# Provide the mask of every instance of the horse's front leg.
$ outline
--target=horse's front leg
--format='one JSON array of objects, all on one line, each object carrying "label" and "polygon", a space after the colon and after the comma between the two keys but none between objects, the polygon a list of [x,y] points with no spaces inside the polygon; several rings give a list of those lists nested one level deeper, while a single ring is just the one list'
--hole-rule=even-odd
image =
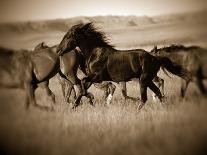
[{"label": "horse's front leg", "polygon": [[89,101],[91,105],[95,105],[93,103],[94,95],[91,93],[87,91],[90,87],[92,84],[91,80],[97,76],[94,75],[90,75],[84,78],[83,79],[82,81],[81,79],[81,84],[83,95],[87,97],[88,99],[89,97]]},{"label": "horse's front leg", "polygon": [[77,87],[79,91],[77,95],[77,97],[74,104],[73,109],[74,109],[80,105],[81,100],[82,96],[85,96],[90,99],[90,104],[93,105],[93,101],[94,97],[91,93],[87,92],[87,90],[92,84],[92,82],[90,82],[91,76],[86,76],[88,77],[83,78],[80,83],[81,84],[76,84]]}]

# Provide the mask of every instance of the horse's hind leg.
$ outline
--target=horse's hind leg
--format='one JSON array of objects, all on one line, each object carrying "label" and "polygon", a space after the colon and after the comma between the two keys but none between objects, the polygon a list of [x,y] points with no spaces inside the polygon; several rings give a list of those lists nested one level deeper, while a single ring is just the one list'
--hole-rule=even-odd
[{"label": "horse's hind leg", "polygon": [[115,91],[116,87],[113,83],[106,81],[102,81],[104,82],[94,84],[94,86],[104,91],[104,99],[106,100],[106,104],[109,105],[111,102],[113,95]]},{"label": "horse's hind leg", "polygon": [[49,85],[49,80],[45,81],[43,84],[45,89],[48,96],[51,97],[53,103],[56,103],[55,98],[55,97],[54,93],[50,90]]},{"label": "horse's hind leg", "polygon": [[36,105],[35,94],[34,93],[35,89],[33,85],[30,83],[24,83],[24,87],[26,91],[27,98],[26,103],[26,109],[29,109],[30,104]]},{"label": "horse's hind leg", "polygon": [[100,83],[94,83],[93,85],[97,88],[103,91],[104,93],[103,97],[101,97],[105,100],[108,96],[110,92],[109,86],[109,82],[105,83],[107,82],[102,82]]},{"label": "horse's hind leg", "polygon": [[145,74],[142,74],[140,78],[140,87],[141,99],[142,103],[140,104],[138,108],[139,110],[143,107],[147,100],[147,80],[148,82],[147,77]]},{"label": "horse's hind leg", "polygon": [[127,100],[137,101],[140,99],[132,97],[131,97],[127,95],[127,91],[126,82],[120,82],[121,90],[122,95],[126,101]]},{"label": "horse's hind leg", "polygon": [[202,79],[198,77],[196,77],[196,83],[201,93],[206,96],[207,95],[206,92]]},{"label": "horse's hind leg", "polygon": [[184,98],[186,91],[190,81],[188,80],[189,81],[183,80],[181,82],[181,97]]},{"label": "horse's hind leg", "polygon": [[47,110],[54,110],[52,106],[52,108],[45,106],[38,105],[36,102],[35,95],[35,90],[37,87],[38,86],[30,83],[25,83],[24,85],[25,91],[26,89],[27,96],[26,109],[28,109],[31,104],[36,107],[40,109]]},{"label": "horse's hind leg", "polygon": [[157,84],[158,88],[161,88],[161,92],[164,97],[164,79],[161,78],[157,76],[155,76],[155,79],[154,77],[153,82],[155,82]]},{"label": "horse's hind leg", "polygon": [[59,82],[61,86],[62,93],[64,98],[66,97],[65,88],[66,90],[66,85],[64,80],[63,79],[62,80],[60,76],[59,78]]},{"label": "horse's hind leg", "polygon": [[76,93],[74,87],[74,86],[68,83],[68,87],[65,98],[66,102],[68,102],[69,104],[70,100],[71,95],[74,102],[74,100],[75,100],[77,96],[76,97]]},{"label": "horse's hind leg", "polygon": [[159,88],[151,81],[151,83],[150,81],[148,85],[151,90],[155,93],[158,98],[159,98],[160,102],[162,102],[162,97],[163,99],[162,93],[161,93]]},{"label": "horse's hind leg", "polygon": [[113,83],[109,82],[108,85],[109,93],[106,99],[107,106],[108,105],[111,103],[111,102],[113,95],[115,91],[116,87]]},{"label": "horse's hind leg", "polygon": [[[161,87],[161,92],[163,97],[164,95],[164,80],[161,78],[157,76],[155,76],[153,80],[154,84],[155,82],[157,87],[158,85],[159,90]],[[156,101],[157,99],[157,98],[156,94],[152,94],[153,100]]]}]

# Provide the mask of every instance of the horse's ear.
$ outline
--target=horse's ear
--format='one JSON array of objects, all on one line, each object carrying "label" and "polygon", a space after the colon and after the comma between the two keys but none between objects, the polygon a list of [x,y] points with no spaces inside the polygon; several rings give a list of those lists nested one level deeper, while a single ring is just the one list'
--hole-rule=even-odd
[{"label": "horse's ear", "polygon": [[41,44],[42,47],[45,47],[46,45],[45,41],[44,43],[43,41]]},{"label": "horse's ear", "polygon": [[157,46],[155,45],[153,49],[152,48],[151,52],[157,52]]},{"label": "horse's ear", "polygon": [[155,50],[157,51],[157,46],[155,44],[154,49]]},{"label": "horse's ear", "polygon": [[85,29],[87,29],[93,26],[93,24],[94,23],[90,22],[84,25],[83,26],[82,28]]},{"label": "horse's ear", "polygon": [[157,49],[157,45],[155,45],[152,51],[155,51],[156,53]]}]

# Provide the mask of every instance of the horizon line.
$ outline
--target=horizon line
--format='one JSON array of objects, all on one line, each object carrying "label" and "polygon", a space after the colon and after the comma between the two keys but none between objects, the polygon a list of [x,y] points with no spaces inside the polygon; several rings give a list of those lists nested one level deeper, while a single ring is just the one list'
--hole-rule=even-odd
[{"label": "horizon line", "polygon": [[187,14],[194,13],[198,13],[207,12],[206,8],[201,10],[189,11],[173,13],[160,14],[148,15],[145,14],[141,15],[130,14],[126,15],[127,14],[120,15],[122,14],[118,15],[112,14],[100,15],[102,14],[98,15],[99,14],[95,15],[82,15],[66,17],[51,18],[39,19],[28,20],[6,21],[0,21],[0,24],[8,24],[17,23],[38,22],[48,21],[59,20],[65,20],[84,17],[88,18],[99,17],[107,17],[112,16],[117,17],[115,16],[120,17],[133,17],[131,16],[138,17],[152,17],[161,16],[176,15]]}]

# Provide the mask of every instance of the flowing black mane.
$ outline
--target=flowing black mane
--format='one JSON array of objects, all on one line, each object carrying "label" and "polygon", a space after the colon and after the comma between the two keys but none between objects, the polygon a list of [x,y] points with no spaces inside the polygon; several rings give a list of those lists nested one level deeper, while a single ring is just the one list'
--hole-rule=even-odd
[{"label": "flowing black mane", "polygon": [[163,51],[163,50],[168,53],[170,53],[175,52],[180,50],[187,51],[200,48],[201,47],[195,46],[191,46],[187,47],[183,45],[179,45],[173,44],[167,47],[164,47],[157,50],[159,51]]},{"label": "flowing black mane", "polygon": [[173,44],[167,47],[163,47],[157,50],[164,50],[164,51],[169,53],[174,52],[178,50],[182,50],[186,49],[186,47],[182,45],[179,45]]},{"label": "flowing black mane", "polygon": [[80,39],[83,38],[88,42],[86,43],[90,45],[88,46],[92,46],[109,47],[113,48],[114,46],[110,44],[109,40],[106,36],[104,32],[99,31],[93,24],[94,23],[89,23],[85,24],[79,24],[72,27],[71,30],[72,30],[76,33],[74,33],[76,38],[81,41]]}]

